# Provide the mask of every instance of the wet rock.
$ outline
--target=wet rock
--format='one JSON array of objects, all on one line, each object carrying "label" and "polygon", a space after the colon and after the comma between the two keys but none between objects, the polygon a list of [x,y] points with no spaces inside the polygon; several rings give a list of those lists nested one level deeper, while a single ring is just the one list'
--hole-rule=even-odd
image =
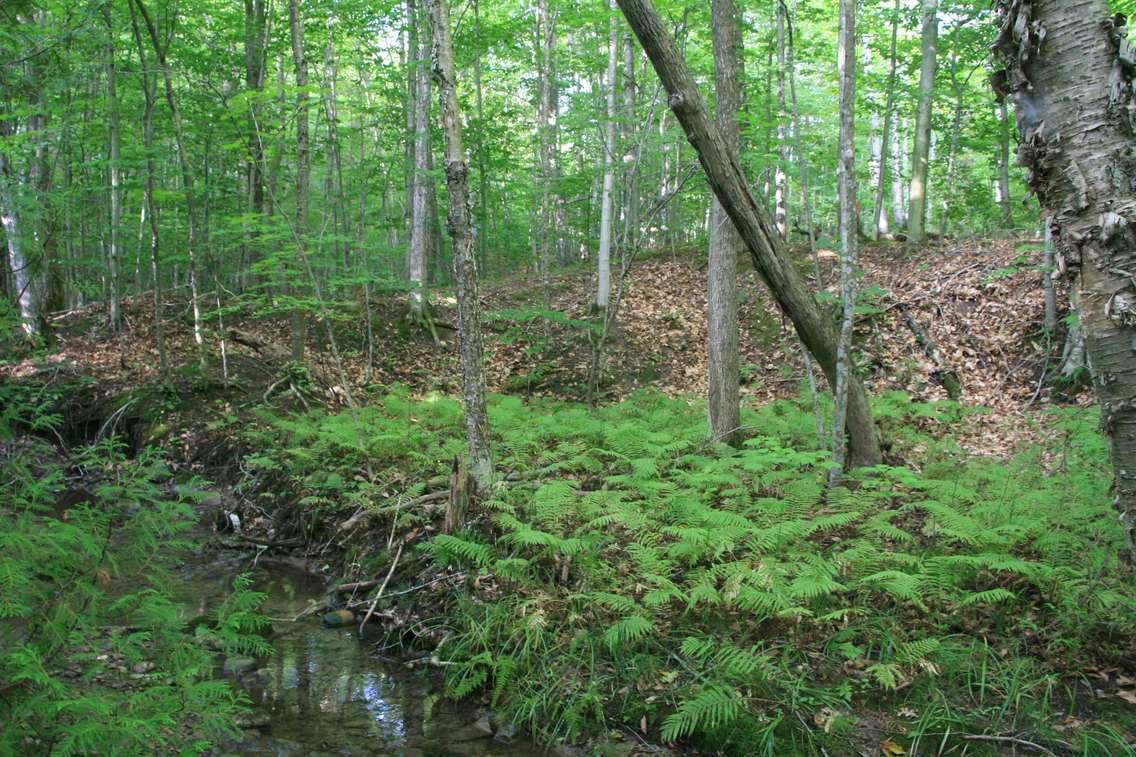
[{"label": "wet rock", "polygon": [[344,627],[352,625],[356,622],[355,614],[348,610],[339,610],[327,613],[321,616],[321,622],[325,627],[332,628]]},{"label": "wet rock", "polygon": [[228,658],[225,660],[223,669],[225,673],[240,675],[248,672],[256,668],[256,660],[250,657],[237,656]]},{"label": "wet rock", "polygon": [[489,712],[484,714],[472,724],[472,728],[481,733],[487,736],[491,736],[495,733]]},{"label": "wet rock", "polygon": [[505,744],[509,744],[513,742],[518,732],[518,729],[515,723],[511,721],[499,722],[494,738],[495,741]]}]

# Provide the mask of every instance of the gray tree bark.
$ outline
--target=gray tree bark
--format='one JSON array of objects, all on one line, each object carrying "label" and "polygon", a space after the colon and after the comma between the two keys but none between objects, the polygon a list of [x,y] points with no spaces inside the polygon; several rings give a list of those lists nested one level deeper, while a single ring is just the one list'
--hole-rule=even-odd
[{"label": "gray tree bark", "polygon": [[610,303],[611,287],[611,254],[613,231],[614,158],[616,147],[616,110],[618,38],[615,14],[611,14],[608,47],[608,61],[606,77],[607,91],[607,104],[603,161],[604,167],[602,192],[599,249],[597,257],[598,274],[596,308],[601,313],[605,313]]},{"label": "gray tree bark", "polygon": [[829,470],[829,485],[835,485],[840,481],[845,461],[845,451],[843,442],[848,411],[849,379],[852,374],[851,353],[855,303],[855,271],[859,221],[857,209],[855,169],[855,86],[856,59],[855,50],[856,0],[841,0],[839,42],[839,154],[837,170],[839,213],[842,317],[836,352],[832,449],[834,466]]},{"label": "gray tree bark", "polygon": [[[739,330],[737,316],[737,256],[741,241],[733,223],[716,198],[712,201],[708,277],[708,368],[710,436],[715,441],[734,444],[740,439],[739,358]],[[740,154],[740,131],[737,116],[741,103],[740,65],[742,46],[739,18],[733,0],[712,0],[713,47],[717,103],[716,118],[718,129],[732,154]]]},{"label": "gray tree bark", "polygon": [[1080,317],[1101,409],[1101,429],[1108,440],[1114,473],[1114,502],[1127,538],[1131,557],[1136,557],[1136,357],[1133,352],[1136,333],[1136,199],[1131,189],[1136,183],[1136,164],[1131,155],[1134,131],[1130,115],[1136,104],[1132,80],[1134,53],[1106,0],[999,0],[995,5],[1002,23],[994,48],[1007,68],[992,79],[1001,98],[1007,97],[1015,104],[1021,137],[1017,162],[1029,169],[1028,183],[1051,215],[1054,245],[1069,271],[1079,277]]},{"label": "gray tree bark", "polygon": [[108,34],[106,54],[109,161],[110,203],[110,221],[108,255],[108,318],[111,331],[118,331],[120,324],[119,296],[120,292],[119,271],[122,245],[120,232],[122,212],[121,157],[120,127],[114,40],[115,36],[111,7],[109,3],[102,10]]},{"label": "gray tree bark", "polygon": [[782,3],[778,3],[776,10],[776,53],[777,57],[776,92],[777,115],[776,126],[776,137],[778,148],[778,161],[774,176],[774,220],[776,228],[783,238],[787,238],[788,228],[788,180],[786,170],[789,163],[789,143],[786,131],[787,118],[786,97],[786,47],[785,32],[786,20],[785,15],[786,9]]},{"label": "gray tree bark", "polygon": [[[823,369],[831,385],[836,381],[836,334],[821,313],[813,296],[787,256],[784,246],[763,209],[751,192],[736,153],[732,152],[710,119],[706,106],[676,45],[649,0],[618,0],[619,6],[639,39],[669,95],[668,103],[697,153],[711,187],[739,232],[750,253],[754,266],[768,285],[778,303],[793,323],[798,335]],[[877,434],[871,419],[868,396],[859,380],[851,376],[849,382],[848,432],[849,464],[853,467],[878,464],[882,459]]]},{"label": "gray tree bark", "polygon": [[[311,167],[308,96],[308,68],[305,54],[303,27],[299,7],[299,0],[289,0],[289,27],[296,83],[296,141],[297,149],[296,178],[295,237],[297,248],[297,257],[302,258],[306,253],[305,247],[307,238],[310,195],[310,181]],[[291,327],[291,355],[294,362],[302,362],[304,357],[306,334],[304,314],[293,307],[290,315]],[[298,268],[290,266],[290,271]]]},{"label": "gray tree bark", "polygon": [[879,180],[875,189],[872,234],[874,242],[889,233],[887,216],[884,212],[884,196],[892,173],[891,169],[894,158],[890,159],[888,154],[894,141],[893,127],[895,108],[897,73],[897,42],[899,18],[902,7],[902,0],[896,0],[891,22],[889,69],[883,129],[880,139],[881,162]]},{"label": "gray tree bark", "polygon": [[934,81],[937,66],[938,0],[923,0],[920,88],[913,149],[909,200],[908,239],[911,244],[921,244],[925,237],[926,202]]},{"label": "gray tree bark", "polygon": [[187,269],[193,318],[193,333],[200,363],[204,363],[204,352],[203,329],[199,293],[196,251],[199,235],[199,223],[194,186],[194,173],[186,149],[183,132],[181,115],[174,92],[171,72],[166,56],[166,51],[161,42],[157,28],[145,5],[143,0],[132,0],[148,33],[163,79],[167,104],[171,112],[177,157],[181,172],[187,219]]},{"label": "gray tree bark", "polygon": [[492,481],[493,471],[489,447],[489,433],[485,399],[484,355],[480,326],[477,267],[473,251],[473,234],[468,183],[469,165],[462,143],[461,118],[456,91],[456,79],[446,0],[425,0],[430,10],[434,41],[434,77],[438,84],[441,116],[445,143],[445,171],[449,202],[448,227],[452,241],[462,363],[463,391],[471,473],[480,491],[485,491]]}]

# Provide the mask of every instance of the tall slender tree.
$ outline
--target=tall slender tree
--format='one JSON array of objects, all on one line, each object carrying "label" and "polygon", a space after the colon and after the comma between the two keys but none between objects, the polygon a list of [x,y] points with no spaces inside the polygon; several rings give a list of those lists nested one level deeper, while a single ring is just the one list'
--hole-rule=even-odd
[{"label": "tall slender tree", "polygon": [[920,80],[910,185],[908,229],[908,239],[913,244],[921,244],[925,239],[926,200],[932,121],[932,108],[934,93],[934,82],[937,66],[938,0],[923,0]]},{"label": "tall slender tree", "polygon": [[461,346],[463,389],[470,470],[480,491],[486,491],[494,477],[489,445],[489,430],[486,410],[484,360],[480,323],[477,267],[473,249],[474,243],[468,182],[469,164],[462,142],[462,123],[456,88],[456,79],[446,0],[426,0],[430,13],[434,42],[434,77],[438,85],[441,117],[445,144],[444,162],[449,203],[448,226],[452,243]]},{"label": "tall slender tree", "polygon": [[[603,185],[602,192],[599,249],[597,258],[598,276],[595,306],[601,314],[605,313],[610,303],[611,289],[611,256],[613,232],[614,174],[614,161],[616,146],[616,113],[618,42],[617,21],[615,14],[611,12],[609,23],[608,58],[606,77],[606,118],[603,154]],[[604,7],[611,8],[610,1]]]},{"label": "tall slender tree", "polygon": [[848,390],[850,377],[853,371],[851,350],[855,302],[855,273],[858,232],[858,207],[856,196],[855,152],[856,0],[840,0],[840,26],[838,52],[839,67],[840,117],[839,152],[837,170],[838,180],[840,251],[840,279],[842,314],[836,354],[832,448],[834,466],[830,469],[829,484],[839,483],[845,460],[844,438],[848,407]]},{"label": "tall slender tree", "polygon": [[[740,435],[739,342],[737,311],[737,256],[741,243],[733,223],[716,197],[711,208],[708,283],[708,370],[710,435],[713,440],[735,444]],[[740,151],[740,130],[737,117],[741,102],[741,35],[738,16],[733,0],[713,0],[711,8],[717,108],[716,120],[720,133],[734,155]]]}]

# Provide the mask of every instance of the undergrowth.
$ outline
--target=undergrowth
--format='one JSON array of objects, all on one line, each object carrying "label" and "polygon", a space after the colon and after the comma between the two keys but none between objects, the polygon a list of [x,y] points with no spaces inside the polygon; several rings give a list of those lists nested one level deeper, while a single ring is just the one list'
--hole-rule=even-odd
[{"label": "undergrowth", "polygon": [[267,643],[256,633],[268,622],[256,609],[264,599],[241,581],[210,623],[187,629],[181,608],[172,600],[163,568],[188,545],[183,536],[196,520],[188,501],[202,492],[190,481],[173,497],[157,483],[170,475],[151,449],[129,459],[113,440],[64,452],[41,438],[16,434],[25,428],[52,436],[64,419],[50,411],[52,399],[36,388],[0,385],[0,459],[0,731],[0,754],[99,754],[202,753],[226,737],[240,736],[235,720],[249,705],[246,697],[214,677],[215,649],[268,652]]},{"label": "undergrowth", "polygon": [[[1005,463],[968,456],[944,432],[964,414],[960,405],[915,403],[897,392],[875,398],[874,411],[908,465],[857,471],[840,489],[824,489],[827,453],[817,448],[810,400],[779,401],[746,413],[743,422],[753,435],[738,449],[707,444],[703,405],[645,393],[594,412],[569,404],[495,396],[489,407],[497,469],[510,477],[479,504],[468,530],[427,540],[420,548],[441,567],[459,566],[470,577],[450,611],[448,637],[437,653],[446,663],[448,693],[457,698],[479,695],[542,742],[575,741],[617,729],[734,754],[846,753],[890,740],[914,753],[995,752],[1021,738],[1065,753],[1125,753],[1136,717],[1089,675],[1119,671],[1130,676],[1136,601],[1131,572],[1118,561],[1123,539],[1109,503],[1107,457],[1090,410],[1055,410],[1045,419],[1052,441]],[[417,402],[399,390],[361,412],[361,428],[342,415],[268,416],[250,433],[263,450],[246,465],[287,477],[312,505],[370,507],[394,479],[424,482],[462,452],[460,404],[436,395]],[[422,513],[394,510],[404,528],[424,522]],[[382,486],[356,475],[365,463],[376,466]]]}]

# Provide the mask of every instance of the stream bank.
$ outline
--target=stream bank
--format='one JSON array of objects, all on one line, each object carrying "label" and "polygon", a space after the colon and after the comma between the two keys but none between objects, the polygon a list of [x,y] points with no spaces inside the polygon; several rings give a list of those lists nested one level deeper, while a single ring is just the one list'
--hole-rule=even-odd
[{"label": "stream bank", "polygon": [[174,593],[190,614],[207,611],[225,597],[235,576],[250,571],[255,589],[268,595],[261,611],[273,619],[271,641],[275,653],[264,659],[232,657],[219,663],[220,672],[248,695],[255,709],[242,719],[244,739],[221,745],[218,754],[288,756],[322,754],[458,755],[472,757],[500,757],[541,754],[540,748],[516,738],[506,739],[503,727],[495,738],[487,709],[447,701],[440,691],[440,681],[433,670],[412,669],[376,655],[370,642],[357,640],[354,628],[325,628],[314,614],[292,621],[314,602],[323,602],[330,584],[322,575],[287,562],[272,560],[252,566],[253,555],[236,551],[200,549],[175,575]]}]

